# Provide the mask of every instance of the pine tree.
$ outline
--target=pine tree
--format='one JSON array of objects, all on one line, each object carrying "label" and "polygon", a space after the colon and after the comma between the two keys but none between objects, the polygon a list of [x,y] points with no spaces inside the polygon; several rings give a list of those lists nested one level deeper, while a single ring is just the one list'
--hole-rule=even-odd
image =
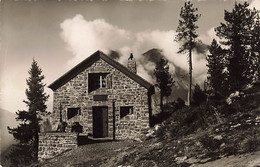
[{"label": "pine tree", "polygon": [[42,75],[42,71],[35,60],[33,60],[30,70],[28,72],[30,76],[29,77],[26,81],[28,87],[25,92],[28,100],[24,100],[24,101],[28,107],[28,111],[20,111],[16,112],[17,116],[16,120],[20,122],[21,122],[18,126],[17,128],[12,128],[8,127],[9,133],[13,134],[14,138],[19,141],[20,146],[25,147],[25,146],[31,149],[30,151],[31,155],[30,156],[34,159],[32,160],[37,160],[38,144],[39,122],[40,118],[36,116],[38,112],[44,113],[45,112],[47,107],[45,104],[49,96],[45,93],[44,92],[44,88],[45,84],[41,83],[45,76]]},{"label": "pine tree", "polygon": [[181,8],[180,18],[179,23],[177,30],[177,34],[175,38],[175,41],[182,41],[183,43],[178,52],[179,53],[188,53],[189,74],[190,80],[188,98],[188,102],[189,106],[192,98],[191,96],[192,86],[192,51],[196,44],[196,39],[198,36],[197,32],[196,34],[196,30],[198,27],[195,23],[197,22],[200,16],[201,15],[195,13],[199,10],[198,9],[193,7],[193,4],[189,1],[187,2],[185,2],[184,7]]},{"label": "pine tree", "polygon": [[209,82],[210,86],[210,90],[209,94],[213,95],[214,96],[218,94],[219,94],[223,95],[224,91],[225,79],[225,74],[224,70],[225,66],[224,55],[225,52],[217,42],[214,38],[209,48],[209,50],[210,54],[206,57],[208,70],[208,75],[207,79]]},{"label": "pine tree", "polygon": [[[258,14],[256,10],[252,10],[248,8],[249,4],[246,2],[243,4],[236,3],[234,8],[231,12],[225,11],[224,19],[226,23],[221,23],[221,25],[215,29],[218,37],[223,40],[220,42],[227,47],[227,53],[225,57],[227,61],[228,82],[230,91],[234,91],[243,89],[246,85],[251,84],[255,79],[258,66],[259,48],[259,37],[254,36],[256,32],[255,30],[256,26],[256,19]],[[258,50],[256,45],[256,41],[258,41]]]},{"label": "pine tree", "polygon": [[171,87],[173,86],[174,82],[169,72],[169,68],[168,61],[164,58],[162,56],[159,62],[158,61],[154,70],[154,74],[156,78],[156,82],[158,82],[154,85],[157,86],[160,90],[160,106],[162,113],[163,111],[163,97],[167,97],[171,95],[171,91],[172,91]]}]

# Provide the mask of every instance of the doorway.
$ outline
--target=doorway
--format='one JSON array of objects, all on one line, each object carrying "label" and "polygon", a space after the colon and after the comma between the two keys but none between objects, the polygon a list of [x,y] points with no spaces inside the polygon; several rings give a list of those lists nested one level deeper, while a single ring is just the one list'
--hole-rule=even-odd
[{"label": "doorway", "polygon": [[93,106],[93,137],[96,138],[101,138],[108,137],[108,107],[106,106]]}]

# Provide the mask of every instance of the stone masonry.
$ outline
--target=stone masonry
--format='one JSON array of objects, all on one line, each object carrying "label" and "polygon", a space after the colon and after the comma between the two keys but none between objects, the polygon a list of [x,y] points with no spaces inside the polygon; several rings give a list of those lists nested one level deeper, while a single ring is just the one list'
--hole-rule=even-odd
[{"label": "stone masonry", "polygon": [[52,158],[68,150],[74,149],[77,148],[77,133],[39,133],[39,139],[38,156],[38,160],[41,161]]},{"label": "stone masonry", "polygon": [[130,56],[128,59],[127,68],[132,72],[135,74],[137,73],[137,70],[135,58],[134,59],[132,52]]},{"label": "stone masonry", "polygon": [[[121,72],[102,59],[99,59],[90,66],[78,74],[60,87],[55,90],[54,94],[52,122],[53,125],[58,124],[60,117],[60,110],[62,114],[62,119],[68,123],[67,131],[69,132],[73,122],[79,122],[83,127],[83,133],[89,134],[93,134],[93,119],[92,112],[93,114],[92,106],[108,106],[108,137],[112,138],[113,134],[113,101],[115,105],[115,131],[116,139],[137,138],[149,128],[149,103],[148,90]],[[112,75],[112,88],[100,88],[92,92],[88,92],[88,73],[110,73],[107,75]],[[126,116],[120,119],[120,106],[133,106],[133,113]],[[73,107],[79,107],[81,111],[80,114],[70,119],[67,118],[67,109]],[[103,101],[93,101],[93,95],[107,95],[107,100]]]},{"label": "stone masonry", "polygon": [[[150,119],[152,112],[152,95],[154,92],[154,87],[149,83],[136,75],[136,63],[132,53],[128,60],[128,69],[116,62],[99,51],[95,53],[58,79],[49,86],[54,91],[53,102],[53,112],[50,117],[47,117],[41,121],[41,133],[39,133],[38,161],[52,158],[68,150],[78,148],[78,133],[71,133],[72,125],[80,124],[83,129],[82,135],[86,134],[98,138],[132,139],[139,139],[141,135],[146,133],[150,126]],[[64,133],[52,132],[56,131],[60,121],[67,122],[67,127]],[[94,131],[97,136],[93,135]],[[97,82],[100,85],[97,87]]]}]

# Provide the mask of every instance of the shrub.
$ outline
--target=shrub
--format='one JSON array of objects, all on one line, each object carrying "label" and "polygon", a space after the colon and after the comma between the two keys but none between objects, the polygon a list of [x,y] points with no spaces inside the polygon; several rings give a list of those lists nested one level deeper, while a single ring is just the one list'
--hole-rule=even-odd
[{"label": "shrub", "polygon": [[253,95],[255,96],[248,95],[250,96],[246,96],[242,98],[239,100],[237,105],[241,107],[238,109],[242,112],[246,112],[256,108],[259,107],[260,107],[259,100],[260,102],[260,95]]},{"label": "shrub", "polygon": [[159,123],[161,123],[166,120],[175,112],[183,108],[184,106],[185,108],[185,101],[180,98],[178,98],[178,99],[171,103],[168,103],[164,105],[164,112],[161,112],[152,116],[151,121],[151,126],[153,126]]},{"label": "shrub", "polygon": [[243,139],[240,145],[240,150],[244,153],[256,151],[259,151],[260,149],[260,127],[254,127],[249,129],[243,133],[244,135]]},{"label": "shrub", "polygon": [[33,152],[33,147],[27,144],[23,144],[19,143],[19,144],[12,145],[10,149],[10,150],[11,151],[6,154],[1,163],[3,163],[3,166],[13,167],[17,167],[30,166],[34,161],[35,163]]},{"label": "shrub", "polygon": [[183,108],[184,106],[185,108],[185,101],[183,99],[179,98],[178,99],[171,103],[171,108],[173,111],[173,112]]},{"label": "shrub", "polygon": [[164,121],[169,118],[172,113],[170,112],[161,112],[157,114],[152,116],[151,121],[151,126],[155,126],[154,125],[162,123]]},{"label": "shrub", "polygon": [[178,138],[182,136],[188,135],[195,132],[200,129],[204,129],[210,126],[210,125],[214,125],[219,123],[223,120],[220,113],[216,111],[216,108],[213,108],[207,105],[200,105],[202,106],[194,107],[183,107],[183,108],[172,113],[172,114],[168,119],[163,122],[164,126],[157,133],[158,138],[160,139],[164,139],[169,138],[168,134],[170,134],[170,138]]},{"label": "shrub", "polygon": [[209,96],[208,99],[208,103],[207,101],[208,105],[211,105],[216,107],[221,105],[225,105],[226,104],[226,100],[224,96],[218,93],[217,93],[213,96]]},{"label": "shrub", "polygon": [[259,151],[260,149],[260,136],[249,136],[241,143],[242,151],[243,152],[247,153],[248,152]]},{"label": "shrub", "polygon": [[173,114],[172,117],[175,123],[174,126],[171,127],[171,136],[177,136],[175,135],[181,136],[189,134],[195,131],[200,128],[204,128],[205,126],[206,121],[205,118],[205,106],[198,106],[200,107],[190,108],[184,108]]},{"label": "shrub", "polygon": [[200,138],[200,141],[204,148],[210,151],[214,151],[220,148],[220,145],[223,143],[222,140],[218,140],[213,138],[214,137],[203,136],[205,137]]},{"label": "shrub", "polygon": [[195,87],[194,92],[192,98],[192,103],[191,101],[192,106],[198,106],[205,102],[206,102],[207,97],[205,91],[202,90],[198,84],[196,84]]},{"label": "shrub", "polygon": [[238,148],[237,143],[232,143],[234,144],[231,144],[224,148],[222,152],[229,156],[230,155],[236,155],[238,152]]}]

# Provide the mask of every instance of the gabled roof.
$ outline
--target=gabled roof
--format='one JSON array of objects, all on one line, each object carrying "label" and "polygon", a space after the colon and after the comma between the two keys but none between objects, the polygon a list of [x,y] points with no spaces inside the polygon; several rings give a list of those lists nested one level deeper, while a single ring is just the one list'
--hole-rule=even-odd
[{"label": "gabled roof", "polygon": [[54,91],[55,90],[60,87],[66,83],[81,72],[92,65],[92,64],[100,59],[104,60],[106,62],[127,76],[147,89],[153,94],[154,92],[154,86],[148,82],[138,75],[135,74],[128,70],[128,68],[127,68],[111,58],[106,55],[102,52],[101,51],[97,51],[70,70],[55,81],[48,86],[50,88]]}]

